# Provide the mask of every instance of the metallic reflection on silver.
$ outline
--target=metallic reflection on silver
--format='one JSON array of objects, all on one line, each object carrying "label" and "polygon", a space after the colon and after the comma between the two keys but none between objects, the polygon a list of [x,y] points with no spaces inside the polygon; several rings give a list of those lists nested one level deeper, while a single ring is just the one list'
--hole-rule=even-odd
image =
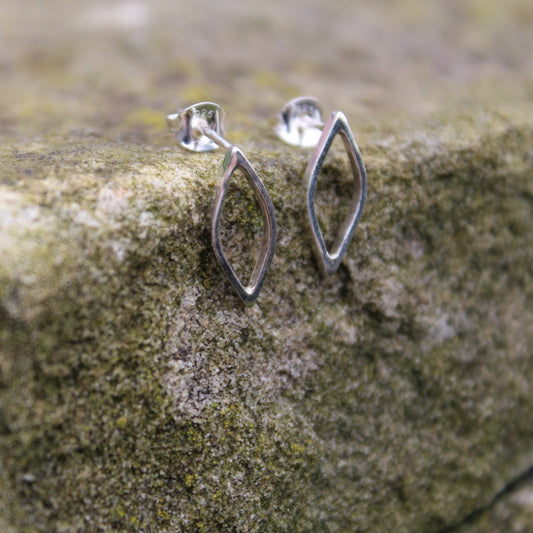
[{"label": "metallic reflection on silver", "polygon": [[222,137],[224,136],[224,113],[222,108],[218,104],[207,102],[203,102],[191,106],[176,113],[167,116],[167,124],[170,130],[183,148],[196,152],[201,152],[212,151],[218,148],[217,144],[204,134],[202,127],[208,128]]},{"label": "metallic reflection on silver", "polygon": [[[224,173],[216,195],[212,217],[212,244],[215,255],[223,271],[243,301],[248,305],[253,304],[260,293],[273,257],[277,234],[274,208],[270,197],[261,180],[241,150],[231,144],[222,137],[224,130],[223,124],[224,112],[218,104],[203,102],[167,116],[167,123],[182,147],[195,152],[202,152],[214,150],[219,146],[226,151],[223,164]],[[258,200],[263,217],[264,231],[260,252],[248,284],[244,285],[239,279],[224,253],[220,237],[220,223],[225,199],[232,176],[236,169],[241,169]]]},{"label": "metallic reflection on silver", "polygon": [[299,97],[288,102],[280,112],[278,124],[275,127],[275,131],[279,138],[289,145],[306,148],[315,147],[321,135],[324,124],[321,117],[321,112],[316,99],[309,97]]},{"label": "metallic reflection on silver", "polygon": [[[344,114],[338,111],[331,114],[324,127],[324,131],[312,155],[305,173],[305,179],[307,183],[307,204],[309,219],[313,237],[313,243],[321,266],[326,273],[331,274],[336,272],[347,250],[349,244],[362,213],[366,201],[367,191],[367,180],[366,171],[359,150]],[[315,198],[317,182],[322,166],[336,134],[340,135],[349,158],[354,182],[354,189],[349,211],[335,241],[331,253],[327,250],[323,235],[319,226],[315,210]]]},{"label": "metallic reflection on silver", "polygon": [[[362,213],[366,201],[367,191],[367,174],[358,147],[344,114],[338,111],[331,114],[326,123],[322,122],[317,100],[309,97],[300,97],[287,102],[280,114],[280,120],[274,130],[284,142],[294,146],[307,147],[316,147],[311,157],[305,173],[305,180],[307,188],[307,206],[314,247],[320,266],[325,273],[331,274],[336,272],[344,256]],[[330,252],[328,251],[316,216],[315,201],[317,182],[326,156],[337,133],[341,136],[345,148],[348,155],[353,176],[354,188],[350,209]]]},{"label": "metallic reflection on silver", "polygon": [[[249,162],[239,148],[233,147],[226,155],[224,159],[224,174],[216,197],[212,221],[212,243],[214,252],[221,267],[226,275],[237,291],[242,300],[247,304],[252,304],[257,298],[264,282],[273,257],[276,241],[276,227],[274,207],[270,198],[262,182]],[[219,236],[220,232],[220,222],[224,200],[228,189],[230,180],[234,172],[238,168],[242,169],[249,184],[253,189],[258,200],[263,217],[264,231],[260,252],[247,286],[243,285],[228,262],[223,250]]]}]

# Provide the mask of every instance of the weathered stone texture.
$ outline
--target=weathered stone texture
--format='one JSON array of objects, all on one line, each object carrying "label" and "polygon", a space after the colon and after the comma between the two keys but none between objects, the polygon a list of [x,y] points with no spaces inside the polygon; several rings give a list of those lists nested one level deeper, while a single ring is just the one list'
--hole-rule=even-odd
[{"label": "weathered stone texture", "polygon": [[[523,51],[533,19],[528,2],[511,2],[504,13],[496,2],[434,3],[399,1],[401,9],[359,8],[350,2],[285,6],[297,23],[290,29],[277,1],[268,6],[250,2],[242,12],[234,1],[205,21],[205,6],[192,4],[179,13],[163,3],[134,2],[82,10],[58,0],[52,3],[69,21],[60,32],[44,31],[53,10],[13,2],[3,25],[17,47],[0,59],[9,72],[0,109],[0,439],[0,529],[7,531],[364,531],[431,532],[454,528],[533,464],[532,328],[533,316],[533,121],[531,56]],[[222,154],[183,154],[164,130],[164,115],[173,105],[208,98],[226,104],[228,137],[242,147],[272,194],[280,235],[273,264],[256,306],[245,308],[221,273],[212,254],[209,235],[211,202],[221,170]],[[321,277],[311,250],[301,177],[310,152],[283,147],[272,134],[269,119],[291,95],[311,92],[346,112],[368,166],[369,199],[348,254],[336,276]],[[237,182],[226,205],[224,242],[239,272],[248,273],[262,221],[246,187]],[[349,185],[343,153],[336,149],[325,167],[317,202],[329,238],[341,222]],[[526,532],[531,520],[524,487],[506,505],[472,519],[460,532],[480,531],[492,521]],[[272,44],[257,67],[265,41]]]}]

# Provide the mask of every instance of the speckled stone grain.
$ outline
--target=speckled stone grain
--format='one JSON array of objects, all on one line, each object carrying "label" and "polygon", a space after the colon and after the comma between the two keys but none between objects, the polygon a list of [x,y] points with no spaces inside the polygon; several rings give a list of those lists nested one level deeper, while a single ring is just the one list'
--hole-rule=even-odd
[{"label": "speckled stone grain", "polygon": [[[46,3],[9,1],[0,36],[0,64],[4,70],[0,122],[0,529],[7,532],[70,531],[402,532],[485,531],[487,523],[522,532],[532,526],[527,483],[478,518],[460,524],[533,464],[532,328],[533,316],[533,62],[528,52],[533,16],[529,2],[427,2],[407,0],[364,7],[352,2],[246,2],[172,4],[136,1],[86,5],[57,0]],[[257,305],[244,307],[218,268],[210,244],[211,205],[224,154],[185,154],[165,130],[164,115],[204,98],[225,105],[227,138],[242,147],[273,198],[279,231],[276,253]],[[312,252],[301,177],[310,152],[283,146],[272,133],[273,118],[286,100],[301,93],[319,96],[326,112],[342,108],[351,124],[368,171],[368,203],[338,274],[322,277]],[[223,240],[230,260],[242,277],[249,275],[263,226],[260,214],[243,180],[236,180],[225,205]],[[340,143],[325,164],[316,207],[329,241],[342,221],[351,188]]]}]

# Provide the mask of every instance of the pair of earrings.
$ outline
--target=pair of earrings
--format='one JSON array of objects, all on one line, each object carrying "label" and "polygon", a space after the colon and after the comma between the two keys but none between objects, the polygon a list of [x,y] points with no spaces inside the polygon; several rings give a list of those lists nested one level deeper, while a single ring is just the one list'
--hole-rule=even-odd
[{"label": "pair of earrings", "polygon": [[[221,107],[215,103],[203,102],[191,106],[167,117],[168,126],[182,147],[193,152],[206,152],[214,150],[219,146],[226,152],[223,164],[224,173],[215,198],[211,229],[212,244],[215,255],[223,271],[243,301],[249,305],[254,303],[260,292],[273,257],[276,241],[276,224],[273,204],[263,183],[242,151],[224,139],[224,113]],[[307,207],[315,252],[322,269],[329,274],[336,272],[345,254],[361,215],[366,200],[367,184],[366,171],[359,150],[344,114],[339,111],[331,113],[327,121],[323,123],[317,101],[313,98],[302,97],[289,101],[280,112],[280,119],[275,129],[279,138],[288,144],[305,148],[315,147],[304,175],[307,186]],[[223,204],[233,172],[238,168],[242,169],[257,198],[263,216],[264,232],[259,255],[247,286],[241,282],[225,256],[220,239],[220,223]],[[330,253],[327,249],[318,221],[315,209],[315,196],[318,177],[327,154],[337,133],[341,136],[348,155],[353,176],[354,188],[350,209]]]}]

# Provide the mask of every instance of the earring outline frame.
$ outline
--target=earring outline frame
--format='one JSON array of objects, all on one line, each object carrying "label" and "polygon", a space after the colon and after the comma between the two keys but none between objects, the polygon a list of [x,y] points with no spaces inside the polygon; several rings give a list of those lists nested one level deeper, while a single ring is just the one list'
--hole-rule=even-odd
[{"label": "earring outline frame", "polygon": [[[241,298],[246,305],[252,305],[257,299],[262,288],[271,264],[275,251],[277,236],[277,230],[274,207],[271,198],[263,183],[242,151],[236,146],[226,152],[223,165],[224,173],[219,185],[215,198],[212,216],[211,231],[211,240],[215,256],[222,270]],[[220,237],[220,225],[224,203],[232,175],[239,167],[243,170],[248,183],[252,188],[258,201],[263,217],[264,230],[262,244],[253,270],[247,285],[243,284],[230,264],[224,252]]]},{"label": "earring outline frame", "polygon": [[[321,269],[327,274],[332,274],[337,271],[349,245],[362,214],[367,199],[367,173],[359,149],[345,115],[339,111],[331,113],[310,159],[304,175],[307,191],[307,202],[308,218],[313,238],[313,247],[318,258]],[[348,155],[354,181],[354,189],[349,211],[346,216],[330,252],[327,248],[317,217],[315,203],[316,189],[319,176],[326,157],[337,134],[340,134],[346,151]]]}]

